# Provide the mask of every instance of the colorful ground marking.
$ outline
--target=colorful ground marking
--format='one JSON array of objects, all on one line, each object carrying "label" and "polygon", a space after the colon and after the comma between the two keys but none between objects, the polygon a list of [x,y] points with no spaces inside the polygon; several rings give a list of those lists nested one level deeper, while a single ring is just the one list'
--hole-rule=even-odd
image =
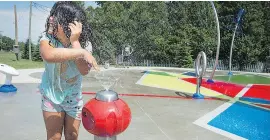
[{"label": "colorful ground marking", "polygon": [[245,97],[240,97],[242,98],[238,98],[240,99],[238,100],[245,101],[252,103],[265,104],[269,104],[270,106],[270,100],[267,100],[259,98]]},{"label": "colorful ground marking", "polygon": [[[232,139],[254,139],[259,140],[270,139],[270,104],[268,104],[270,100],[270,85],[255,85],[249,84],[245,86],[236,84],[228,83],[220,81],[215,81],[215,83],[207,83],[206,79],[203,79],[201,87],[201,93],[207,96],[212,96],[224,98],[224,97],[228,98],[231,97],[229,101],[224,104],[213,111],[208,113],[204,116],[194,122],[196,124],[219,134],[223,135]],[[138,84],[154,87],[173,90],[189,93],[193,94],[196,90],[196,84],[197,80],[193,75],[188,73],[184,74],[171,74],[151,72],[147,72],[138,82]],[[225,95],[227,96],[220,96]]]},{"label": "colorful ground marking", "polygon": [[[208,124],[209,122],[223,112],[230,107],[233,103],[229,102],[227,102],[225,103],[214,110],[206,114],[200,118],[193,122],[195,124],[199,126],[209,130],[216,133],[232,139],[237,140],[246,140],[246,139],[242,137],[232,133],[219,128],[213,126]],[[234,116],[229,116],[232,117]]]},{"label": "colorful ground marking", "polygon": [[241,84],[270,84],[270,78],[258,75],[250,74],[237,74],[239,75],[234,75],[230,76],[226,75],[222,76],[215,76],[214,79],[216,80],[228,82],[232,83]]},{"label": "colorful ground marking", "polygon": [[193,72],[186,72],[181,75],[184,75],[191,76],[192,77],[196,77],[196,74]]},{"label": "colorful ground marking", "polygon": [[250,90],[246,92],[243,97],[248,97],[255,98],[264,99],[270,101],[270,85],[254,85],[249,89]]},{"label": "colorful ground marking", "polygon": [[[169,99],[167,98],[175,99],[190,100],[197,100],[195,99],[190,96],[191,97],[187,96],[188,97],[184,96],[180,96],[174,95],[175,96],[169,95],[159,95],[155,94],[143,93],[118,93],[119,98],[120,97],[123,96],[134,97],[138,97],[153,98],[164,98],[165,100],[165,98]],[[86,91],[88,92],[82,92],[82,94],[91,95],[96,95],[96,92],[92,92]],[[217,98],[205,97],[204,100],[223,100],[218,98]]]},{"label": "colorful ground marking", "polygon": [[[247,88],[247,94],[245,91],[245,95],[241,95],[240,98],[235,98],[238,93],[244,88],[244,85],[235,84],[221,81],[215,81],[215,83],[208,83],[207,84],[206,79],[203,79],[201,87],[201,94],[202,94],[209,97],[213,97],[227,99],[234,98],[238,100],[238,99],[245,102],[245,103],[262,104],[270,104],[270,85],[254,85],[250,84],[247,86],[252,88],[251,89]],[[161,71],[147,71],[143,76],[143,77],[136,83],[141,85],[159,88],[171,90],[178,91],[190,94],[190,95],[195,93],[196,89],[196,84],[197,80],[195,77],[187,75],[182,74],[178,74]],[[261,106],[259,107],[265,107],[265,105]]]},{"label": "colorful ground marking", "polygon": [[[231,76],[227,75],[216,75],[214,76],[214,80],[222,81],[227,82],[238,84],[244,84],[242,85],[251,84],[270,84],[270,77],[263,76],[259,75],[251,74],[235,74]],[[193,77],[197,77],[196,76],[195,72],[189,71],[191,72],[185,72],[181,74],[184,75]]]},{"label": "colorful ground marking", "polygon": [[146,73],[156,75],[166,76],[175,77],[175,74],[171,74],[166,72],[158,71],[146,71]]},{"label": "colorful ground marking", "polygon": [[185,78],[190,78],[193,76],[186,75],[179,73],[180,74],[174,73],[161,71],[155,70],[150,70],[152,71],[147,71],[144,73],[155,75],[168,76],[172,77]]},{"label": "colorful ground marking", "polygon": [[[167,76],[163,74],[162,75],[160,74],[152,73],[149,71],[145,73],[137,83],[137,84],[147,86],[165,89],[187,93],[191,95],[195,93],[196,91],[196,85],[192,83],[182,80],[181,81],[182,76],[184,78],[190,78],[190,76],[180,75],[174,77],[172,76]],[[214,97],[221,96],[222,94],[213,90],[202,87],[200,88],[201,92],[205,94],[203,95],[210,97]]]},{"label": "colorful ground marking", "polygon": [[[239,85],[235,84],[222,82],[216,81],[213,83],[207,83],[207,80],[203,79],[202,82],[201,86],[218,92],[228,96],[231,97],[235,97],[244,87],[243,85]],[[196,85],[197,81],[197,79],[195,78],[182,78],[182,80],[192,83]],[[201,91],[202,94],[205,94],[203,93],[205,92]]]},{"label": "colorful ground marking", "polygon": [[[235,140],[258,139],[269,139],[270,129],[270,109],[260,108],[253,105],[255,104],[248,104],[239,102],[236,100],[234,101],[230,101],[225,103],[214,110],[208,113],[197,120],[193,123],[204,128],[212,131]],[[241,98],[245,94],[252,85],[248,85],[244,88],[234,97]]]},{"label": "colorful ground marking", "polygon": [[247,139],[260,140],[265,140],[270,139],[270,111],[269,111],[259,108],[245,104],[238,102],[236,102],[208,123],[208,125],[210,125],[217,128],[237,135]]},{"label": "colorful ground marking", "polygon": [[256,104],[255,102],[255,105],[266,108],[270,110],[270,104]]}]

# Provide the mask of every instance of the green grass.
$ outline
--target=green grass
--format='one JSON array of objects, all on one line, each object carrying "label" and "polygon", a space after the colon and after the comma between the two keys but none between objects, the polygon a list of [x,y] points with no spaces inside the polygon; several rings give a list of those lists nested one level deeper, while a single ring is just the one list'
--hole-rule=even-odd
[{"label": "green grass", "polygon": [[165,76],[167,76],[176,77],[165,72],[159,72],[153,71],[149,71],[149,74],[158,75]]},{"label": "green grass", "polygon": [[15,54],[10,52],[6,52],[0,51],[0,63],[1,63],[14,67],[16,69],[24,69],[39,68],[43,68],[44,66],[43,62],[30,61],[30,60],[21,59],[18,61],[17,62]]},{"label": "green grass", "polygon": [[243,85],[250,84],[270,84],[270,78],[265,77],[257,75],[250,74],[247,74],[243,75],[233,75],[232,77],[226,76],[215,76],[215,78],[214,79],[227,82],[235,83],[240,84],[245,84]]}]

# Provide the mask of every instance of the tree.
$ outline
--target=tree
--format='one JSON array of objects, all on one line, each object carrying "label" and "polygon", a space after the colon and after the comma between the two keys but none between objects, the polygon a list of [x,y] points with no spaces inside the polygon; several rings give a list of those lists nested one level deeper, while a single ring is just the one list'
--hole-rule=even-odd
[{"label": "tree", "polygon": [[83,1],[71,1],[74,3],[84,9],[85,9],[85,2]]},{"label": "tree", "polygon": [[169,26],[167,8],[165,2],[133,2],[133,3],[130,7],[129,12],[130,12],[129,16],[127,29],[128,33],[128,40],[130,40],[130,44],[134,47],[134,56],[135,54],[138,59],[153,59],[157,50],[157,49],[161,47],[157,42],[156,44],[156,40],[161,40],[165,39],[166,35],[168,34],[168,30]]},{"label": "tree", "polygon": [[[140,60],[147,59],[154,60],[154,63],[162,63],[171,62],[176,63],[180,67],[190,67],[200,51],[204,51],[207,55],[207,59],[214,59],[216,54],[217,39],[216,24],[214,13],[210,3],[206,2],[175,1],[169,2],[154,2],[150,1],[144,2],[111,2],[104,1],[96,3],[100,6],[96,8],[89,6],[86,10],[88,21],[93,29],[94,38],[95,42],[91,43],[97,48],[94,48],[94,54],[102,63],[108,59],[114,62],[116,54],[121,54],[122,46],[129,45],[134,49],[133,58]],[[246,65],[260,61],[265,61],[266,57],[270,52],[270,27],[269,2],[220,2],[215,2],[215,6],[217,10],[219,17],[221,41],[219,59],[224,62],[228,62],[231,42],[234,28],[236,23],[235,21],[238,12],[241,8],[245,9],[246,13],[243,18],[235,38],[233,53],[233,65],[239,64],[242,68]]]},{"label": "tree", "polygon": [[[20,52],[22,52],[21,58],[24,59],[29,59],[29,40],[28,38],[25,44],[24,49]],[[35,49],[35,46],[32,42],[31,44],[31,54],[33,54]]]},{"label": "tree", "polygon": [[2,39],[1,48],[5,51],[12,51],[13,50],[13,46],[15,42],[14,40],[6,36],[3,36]]},{"label": "tree", "polygon": [[268,1],[262,1],[261,4],[262,2],[263,9],[262,9],[264,13],[263,18],[261,19],[265,19],[263,21],[264,34],[265,33],[264,35],[264,39],[262,43],[263,48],[259,58],[260,61],[264,61],[263,62],[268,60],[269,62],[269,59],[267,59],[267,56],[270,56],[270,27],[269,29],[270,21],[270,12],[269,14],[270,8],[270,2]]}]

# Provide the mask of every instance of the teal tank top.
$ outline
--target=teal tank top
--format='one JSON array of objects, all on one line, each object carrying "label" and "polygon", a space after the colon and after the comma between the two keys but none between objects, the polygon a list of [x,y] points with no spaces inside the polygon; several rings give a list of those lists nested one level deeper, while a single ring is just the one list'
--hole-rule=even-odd
[{"label": "teal tank top", "polygon": [[[61,104],[67,96],[73,94],[73,93],[77,93],[81,94],[82,84],[82,76],[79,71],[74,61],[72,60],[67,61],[60,63],[50,63],[43,60],[43,61],[45,65],[45,70],[42,76],[42,78],[41,83],[39,87],[41,94],[42,94],[48,98],[53,102],[56,104]],[[48,40],[52,47],[57,48],[64,48],[64,47],[61,42],[60,42],[53,37],[49,34],[45,33],[43,33],[40,39],[40,41],[44,40]],[[70,45],[69,48],[71,47]]]}]

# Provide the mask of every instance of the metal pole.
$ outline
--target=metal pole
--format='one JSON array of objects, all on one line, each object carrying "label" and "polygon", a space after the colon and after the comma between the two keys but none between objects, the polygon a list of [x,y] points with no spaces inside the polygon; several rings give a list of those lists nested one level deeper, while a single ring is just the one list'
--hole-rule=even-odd
[{"label": "metal pole", "polygon": [[216,58],[215,63],[213,69],[213,70],[209,79],[211,81],[212,81],[216,68],[216,67],[218,63],[219,56],[220,42],[220,30],[218,17],[216,9],[213,2],[212,1],[210,2],[214,11],[215,17],[216,17],[217,31],[218,38],[217,45]]},{"label": "metal pole", "polygon": [[124,59],[124,52],[123,47],[121,47],[122,53],[121,57],[122,61],[121,59],[122,63],[122,64],[125,68]]},{"label": "metal pole", "polygon": [[30,1],[30,6],[29,19],[29,60],[32,60],[32,58],[31,55],[32,57],[31,50],[31,24],[32,10],[32,1]]},{"label": "metal pole", "polygon": [[18,38],[18,31],[17,18],[16,5],[14,5],[14,9],[15,19],[15,45],[13,47],[13,51],[15,54],[17,60],[19,60],[20,50],[19,51]]},{"label": "metal pole", "polygon": [[17,18],[16,5],[14,5],[14,9],[15,19],[15,45],[18,45],[18,29],[17,22]]},{"label": "metal pole", "polygon": [[232,65],[231,67],[232,63],[231,65],[232,61],[232,52],[233,44],[235,36],[236,31],[238,26],[245,11],[243,10],[245,9],[241,9],[238,13],[236,26],[234,31],[232,40],[230,50],[229,66],[229,71],[228,75],[232,75],[231,69]]},{"label": "metal pole", "polygon": [[117,140],[116,136],[110,137],[104,137],[94,136],[94,140]]},{"label": "metal pole", "polygon": [[232,61],[232,52],[233,44],[235,36],[236,31],[238,26],[238,23],[237,23],[235,28],[232,40],[230,49],[230,53],[229,64],[229,73],[227,74],[231,75],[232,74],[231,71],[231,67],[232,63],[231,65]]},{"label": "metal pole", "polygon": [[2,31],[0,31],[0,51],[2,51]]}]

